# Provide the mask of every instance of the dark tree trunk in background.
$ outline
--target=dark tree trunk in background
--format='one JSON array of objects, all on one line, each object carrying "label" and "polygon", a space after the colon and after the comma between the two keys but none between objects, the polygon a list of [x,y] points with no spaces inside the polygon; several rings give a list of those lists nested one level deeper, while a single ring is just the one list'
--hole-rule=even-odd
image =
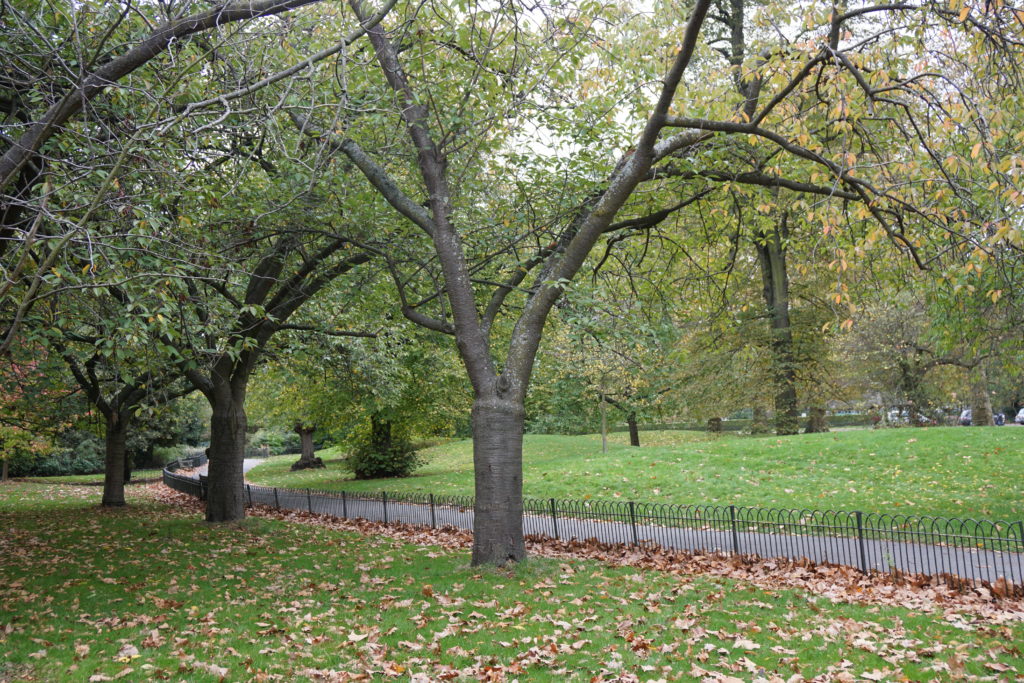
[{"label": "dark tree trunk in background", "polygon": [[787,217],[784,213],[779,225],[770,233],[762,232],[755,235],[755,241],[762,278],[764,299],[769,319],[771,340],[773,375],[775,386],[775,426],[777,435],[791,435],[799,432],[796,383],[797,375],[789,308],[789,284],[784,241],[788,238]]},{"label": "dark tree trunk in background", "polygon": [[292,465],[290,469],[294,471],[313,468],[320,468],[324,467],[323,461],[315,455],[313,440],[314,427],[308,427],[301,423],[297,423],[294,427],[294,431],[300,436],[301,444],[301,450],[300,459]]},{"label": "dark tree trunk in background", "polygon": [[983,364],[979,364],[974,368],[972,386],[972,426],[994,426],[993,412],[986,369]]},{"label": "dark tree trunk in background", "polygon": [[133,473],[134,466],[133,457],[126,447],[125,451],[124,468],[124,481],[126,485],[131,482]]},{"label": "dark tree trunk in background", "polygon": [[392,446],[392,421],[382,418],[377,414],[371,414],[371,429],[370,442],[374,451],[378,453],[383,453],[388,451]]},{"label": "dark tree trunk in background", "polygon": [[722,433],[722,418],[718,417],[713,417],[708,420],[707,425],[707,431],[710,433]]},{"label": "dark tree trunk in background", "polygon": [[753,408],[751,427],[751,434],[766,434],[771,431],[767,411],[764,407],[759,406]]},{"label": "dark tree trunk in background", "polygon": [[0,481],[4,482],[8,481],[9,477],[9,465],[8,461],[5,457],[2,461],[2,465],[0,465]]},{"label": "dark tree trunk in background", "polygon": [[809,408],[808,415],[808,419],[804,433],[817,433],[828,432],[829,428],[825,409],[819,406]]},{"label": "dark tree trunk in background", "polygon": [[103,506],[112,507],[125,506],[125,501],[124,489],[125,485],[125,469],[127,431],[129,419],[113,409],[106,416],[104,488],[102,502]]},{"label": "dark tree trunk in background", "polygon": [[526,554],[522,523],[522,446],[525,411],[522,402],[494,397],[475,400],[472,411],[472,425],[474,450],[475,490],[476,498],[472,565],[487,564],[500,566],[525,560]]},{"label": "dark tree trunk in background", "polygon": [[627,422],[629,430],[630,442],[630,446],[637,447],[641,446],[637,419],[635,411],[632,411],[627,414]]}]

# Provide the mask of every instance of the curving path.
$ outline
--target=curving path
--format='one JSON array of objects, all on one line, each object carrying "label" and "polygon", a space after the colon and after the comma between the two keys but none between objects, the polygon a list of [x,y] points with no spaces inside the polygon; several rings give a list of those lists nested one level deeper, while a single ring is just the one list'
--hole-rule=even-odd
[{"label": "curving path", "polygon": [[[950,575],[976,582],[996,583],[1000,578],[1018,587],[1024,586],[1024,556],[1021,539],[995,540],[996,549],[922,543],[921,536],[893,530],[891,538],[859,538],[843,534],[850,529],[836,529],[833,535],[826,534],[828,528],[820,526],[798,534],[789,529],[765,533],[770,526],[758,526],[739,521],[733,530],[690,519],[674,526],[632,523],[627,519],[613,520],[551,514],[535,510],[524,514],[524,533],[584,541],[594,539],[603,543],[657,545],[672,549],[700,552],[721,552],[770,558],[807,559],[815,563],[830,563],[873,571],[889,572],[895,570],[911,574]],[[367,496],[363,494],[329,493],[246,485],[246,503],[348,518],[363,518],[371,521],[398,522],[436,527],[449,526],[470,530],[474,527],[472,505],[434,504],[391,500],[384,496]],[[164,482],[173,488],[198,495],[198,479],[165,472]],[[245,472],[257,464],[260,460],[245,460]]]},{"label": "curving path", "polygon": [[[264,461],[263,459],[251,458],[247,458],[243,460],[243,475]],[[208,463],[205,463],[194,469],[197,475],[208,475]]]}]

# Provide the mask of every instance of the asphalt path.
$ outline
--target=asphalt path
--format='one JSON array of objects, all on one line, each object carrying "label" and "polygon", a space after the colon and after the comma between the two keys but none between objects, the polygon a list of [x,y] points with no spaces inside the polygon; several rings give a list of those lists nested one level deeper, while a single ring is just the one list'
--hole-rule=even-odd
[{"label": "asphalt path", "polygon": [[[720,552],[769,558],[806,559],[816,563],[827,563],[885,572],[897,570],[911,574],[940,575],[947,574],[971,580],[995,583],[1001,578],[1017,586],[1024,586],[1024,553],[1019,552],[1021,539],[1004,541],[1003,549],[994,550],[967,546],[940,545],[921,542],[908,532],[893,530],[884,538],[873,537],[869,529],[862,538],[841,533],[850,529],[838,529],[832,534],[822,534],[823,526],[811,526],[806,533],[793,533],[792,527],[737,521],[735,528],[716,528],[715,523],[690,520],[674,525],[658,525],[572,516],[557,511],[553,514],[524,513],[524,534],[585,541],[591,539],[605,543],[658,545],[666,548],[698,552]],[[280,489],[246,484],[247,503],[347,518],[360,518],[373,521],[399,522],[437,527],[449,526],[469,530],[473,528],[473,507],[447,504],[430,505],[384,499],[380,496],[364,497],[359,494],[323,493],[291,489]],[[262,461],[258,459],[245,459],[243,469],[247,472]],[[194,473],[206,473],[206,466],[201,466]]]},{"label": "asphalt path", "polygon": [[[524,533],[584,541],[592,538],[604,543],[653,544],[668,548],[700,552],[722,552],[771,558],[807,559],[815,563],[828,563],[886,572],[894,569],[913,574],[939,575],[948,574],[968,579],[996,582],[1000,577],[1016,585],[1024,585],[1024,555],[1019,552],[1004,552],[967,547],[906,542],[895,539],[862,539],[840,535],[818,536],[810,534],[770,533],[740,523],[735,534],[729,529],[665,526],[531,514],[524,516]],[[361,518],[373,521],[400,522],[438,527],[447,525],[469,530],[473,528],[473,508],[448,505],[428,505],[360,497],[354,494],[326,494],[296,490],[276,489],[252,485],[247,488],[250,503],[350,518]]]}]

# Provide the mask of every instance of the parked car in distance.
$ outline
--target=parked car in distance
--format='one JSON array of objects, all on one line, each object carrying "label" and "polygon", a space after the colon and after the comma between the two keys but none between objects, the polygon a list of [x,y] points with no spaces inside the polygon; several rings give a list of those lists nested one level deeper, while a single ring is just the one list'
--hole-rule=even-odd
[{"label": "parked car in distance", "polygon": [[1024,408],[1021,408],[1017,414],[1014,421],[1020,425],[1024,425]]},{"label": "parked car in distance", "polygon": [[972,409],[966,409],[961,412],[958,422],[960,426],[970,426],[972,423]]}]

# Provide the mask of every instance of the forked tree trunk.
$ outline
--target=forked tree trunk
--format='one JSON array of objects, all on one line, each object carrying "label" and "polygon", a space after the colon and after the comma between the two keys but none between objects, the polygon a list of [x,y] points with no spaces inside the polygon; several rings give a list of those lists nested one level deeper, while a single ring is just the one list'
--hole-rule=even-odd
[{"label": "forked tree trunk", "polygon": [[475,483],[475,514],[472,565],[488,564],[500,566],[524,560],[526,555],[522,521],[522,448],[525,411],[522,402],[496,398],[479,398],[473,403],[472,413]]},{"label": "forked tree trunk", "polygon": [[225,395],[212,402],[211,431],[207,485],[207,499],[206,520],[210,522],[220,522],[235,521],[244,518],[244,488],[243,465],[245,446],[247,419],[244,407],[244,394],[241,398],[222,391]]},{"label": "forked tree trunk", "polygon": [[632,411],[627,414],[627,422],[629,430],[630,441],[630,445],[634,447],[640,447],[640,439],[637,419],[635,411]]},{"label": "forked tree trunk", "polygon": [[125,464],[127,431],[129,418],[121,415],[116,411],[111,411],[106,417],[104,487],[101,505],[108,507],[116,507],[125,505],[124,489],[125,485]]}]

